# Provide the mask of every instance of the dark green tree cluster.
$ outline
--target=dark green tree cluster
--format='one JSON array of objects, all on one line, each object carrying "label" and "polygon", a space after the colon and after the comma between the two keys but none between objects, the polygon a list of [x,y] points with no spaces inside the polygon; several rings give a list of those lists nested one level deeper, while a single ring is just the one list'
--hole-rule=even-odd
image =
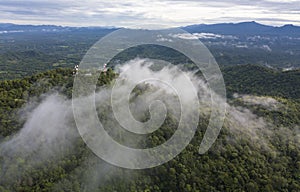
[{"label": "dark green tree cluster", "polygon": [[278,70],[272,69],[257,65],[237,65],[239,66],[224,67],[222,70],[228,96],[232,96],[233,93],[249,94],[264,95],[274,96],[287,98],[300,99],[300,84],[299,86],[300,78],[300,70],[295,70],[283,72]]}]

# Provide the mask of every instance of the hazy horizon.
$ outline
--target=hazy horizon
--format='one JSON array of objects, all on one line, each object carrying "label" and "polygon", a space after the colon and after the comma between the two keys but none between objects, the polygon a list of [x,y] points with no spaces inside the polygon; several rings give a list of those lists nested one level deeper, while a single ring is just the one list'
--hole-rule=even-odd
[{"label": "hazy horizon", "polygon": [[255,21],[262,24],[276,26],[280,26],[290,24],[300,26],[300,7],[299,9],[300,0],[257,0],[251,1],[229,0],[219,0],[211,2],[192,0],[177,0],[173,1],[167,0],[155,0],[151,1],[147,0],[138,1],[128,0],[114,0],[109,2],[98,0],[83,1],[65,0],[59,0],[54,2],[35,0],[30,0],[22,2],[17,0],[5,1],[0,1],[0,11],[1,23],[29,24],[38,25],[45,24],[50,25],[73,26],[83,27],[86,26],[110,26],[134,28],[166,28],[184,26],[195,24],[201,24],[228,23],[230,22],[235,23],[249,21]]},{"label": "hazy horizon", "polygon": [[[0,24],[5,24],[20,25],[37,26],[49,26],[66,27],[87,27],[87,28],[90,27],[109,28],[132,28],[130,27],[110,26],[92,25],[61,25],[44,23],[44,24],[25,23],[19,23],[7,22],[9,23],[4,22],[0,22]],[[210,23],[196,23],[183,26],[174,26],[175,28],[178,27],[183,27],[197,25],[208,25],[225,24],[234,24],[249,23],[254,22],[258,24],[267,26],[276,27],[283,27],[289,25],[295,26],[296,27],[300,27],[300,25],[296,25],[289,23],[288,23],[281,25],[274,25],[264,24],[256,21],[252,21],[248,20],[250,21],[231,22]]]}]

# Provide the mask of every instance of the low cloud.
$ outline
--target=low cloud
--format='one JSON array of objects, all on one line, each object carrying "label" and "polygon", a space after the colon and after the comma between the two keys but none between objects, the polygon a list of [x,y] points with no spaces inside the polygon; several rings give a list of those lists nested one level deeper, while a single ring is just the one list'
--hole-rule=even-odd
[{"label": "low cloud", "polygon": [[259,105],[267,109],[272,110],[277,110],[282,107],[284,105],[275,99],[271,97],[263,96],[245,95],[241,95],[236,93],[232,96],[237,99],[241,99],[246,105]]},{"label": "low cloud", "polygon": [[[25,123],[23,128],[18,133],[7,140],[0,143],[0,156],[2,156],[2,168],[0,174],[0,183],[5,182],[14,182],[15,177],[19,177],[31,168],[37,168],[44,165],[47,161],[60,159],[66,155],[72,148],[72,144],[78,136],[77,132],[74,126],[75,125],[72,120],[72,114],[70,106],[71,103],[63,97],[56,94],[48,96],[33,110],[31,106],[26,106],[25,109],[30,110],[29,113],[23,109],[22,113],[27,116],[27,120]],[[16,173],[13,165],[19,166],[19,173]],[[10,176],[15,175],[13,178]]]}]

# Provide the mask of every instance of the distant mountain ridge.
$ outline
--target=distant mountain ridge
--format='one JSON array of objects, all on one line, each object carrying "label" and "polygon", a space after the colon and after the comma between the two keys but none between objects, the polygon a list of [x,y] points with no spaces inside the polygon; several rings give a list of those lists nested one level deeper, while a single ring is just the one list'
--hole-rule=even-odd
[{"label": "distant mountain ridge", "polygon": [[107,30],[116,29],[118,28],[112,27],[71,27],[67,26],[47,25],[21,25],[9,23],[0,23],[0,33],[28,32],[68,32],[73,31],[92,30]]},{"label": "distant mountain ridge", "polygon": [[240,35],[238,36],[245,35],[279,35],[277,36],[286,35],[299,35],[300,38],[300,26],[295,26],[290,24],[279,27],[270,26],[261,24],[254,21],[250,22],[234,23],[225,23],[206,25],[207,24],[191,25],[182,28],[189,32],[194,33],[214,33],[226,35]]},{"label": "distant mountain ridge", "polygon": [[[261,24],[254,21],[250,22],[232,23],[207,24],[198,24],[186,26],[181,28],[191,33],[212,33],[226,35],[236,35],[240,36],[247,35],[275,35],[280,36],[284,35],[291,36],[300,36],[300,26],[296,26],[289,24],[279,27],[270,26]],[[0,33],[21,32],[64,32],[68,31],[97,30],[106,30],[119,29],[116,27],[70,27],[51,25],[20,25],[8,23],[0,23]]]}]

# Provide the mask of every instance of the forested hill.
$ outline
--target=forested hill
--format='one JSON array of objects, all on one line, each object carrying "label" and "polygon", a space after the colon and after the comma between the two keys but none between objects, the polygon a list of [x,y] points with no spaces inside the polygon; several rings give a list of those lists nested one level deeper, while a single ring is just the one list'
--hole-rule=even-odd
[{"label": "forested hill", "polygon": [[281,97],[299,99],[300,97],[300,70],[282,71],[261,66],[257,65],[239,65],[235,66],[226,67],[222,68],[223,76],[226,84],[226,88],[229,95],[236,92],[238,93],[264,95],[277,96]]},{"label": "forested hill", "polygon": [[[299,71],[281,72],[258,66],[246,65],[248,66],[227,67],[222,69],[227,89],[230,93],[247,94],[252,100],[246,102],[244,96],[228,99],[233,105],[228,108],[228,118],[216,142],[210,150],[204,155],[198,155],[199,146],[207,124],[207,120],[201,119],[195,137],[185,150],[177,157],[164,165],[151,169],[136,171],[117,168],[104,162],[95,156],[86,146],[78,134],[74,121],[70,117],[71,133],[77,135],[71,146],[58,146],[52,151],[48,149],[41,151],[45,145],[36,146],[36,151],[31,151],[24,146],[24,151],[13,152],[4,150],[8,144],[18,144],[20,131],[29,115],[24,112],[24,108],[31,111],[38,106],[49,94],[56,93],[67,99],[71,97],[73,80],[72,69],[58,69],[37,74],[21,79],[0,81],[0,166],[0,191],[6,192],[15,191],[19,192],[46,191],[53,191],[57,192],[66,191],[72,192],[91,191],[95,192],[130,191],[174,191],[267,191],[300,191],[300,151],[297,139],[297,127],[299,123],[300,104],[298,100],[299,96]],[[149,141],[155,144],[168,138],[174,126],[171,118],[162,127],[170,132],[165,133],[159,130]],[[115,77],[115,73],[110,69],[105,75],[101,75],[98,84],[100,86],[109,84]],[[64,150],[63,154],[59,153],[44,159],[37,153],[48,154],[56,150]],[[275,106],[269,106],[265,103],[259,104],[256,99],[253,105],[253,98],[275,102]],[[37,137],[27,142],[34,146],[34,142],[49,141],[47,138]],[[51,125],[56,123],[44,121],[36,131],[42,131],[47,124]],[[47,110],[54,114],[59,111],[51,111],[53,105],[47,105]],[[66,136],[66,141],[70,141],[69,132]],[[236,119],[230,117],[240,117],[242,120]],[[45,132],[53,134],[51,130]],[[37,118],[42,117],[39,113]],[[8,142],[14,138],[13,142]]]}]

